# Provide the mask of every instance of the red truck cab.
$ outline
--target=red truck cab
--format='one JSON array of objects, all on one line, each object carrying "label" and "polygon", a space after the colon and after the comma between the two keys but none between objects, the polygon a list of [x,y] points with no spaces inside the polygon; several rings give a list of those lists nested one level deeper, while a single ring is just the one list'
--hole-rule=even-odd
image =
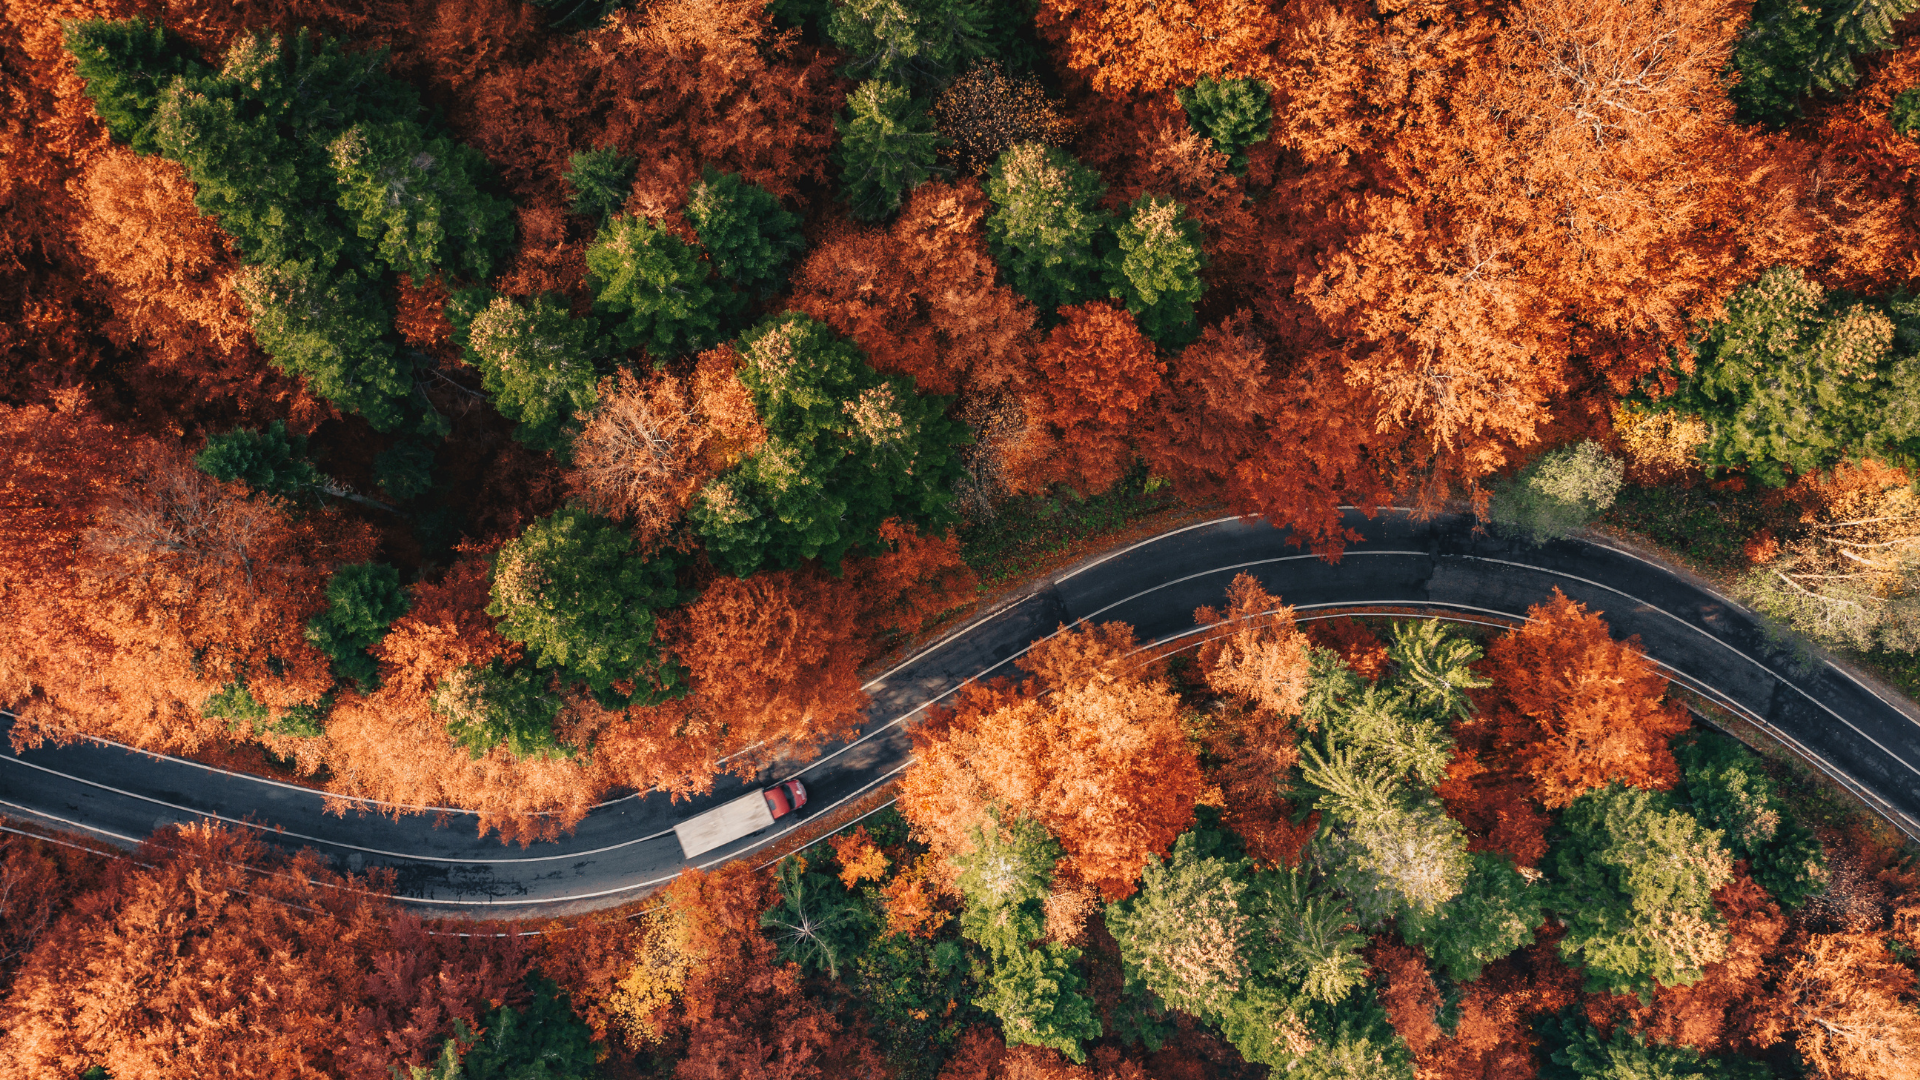
[{"label": "red truck cab", "polygon": [[772,816],[777,819],[806,805],[807,795],[804,785],[797,779],[791,779],[763,792]]}]

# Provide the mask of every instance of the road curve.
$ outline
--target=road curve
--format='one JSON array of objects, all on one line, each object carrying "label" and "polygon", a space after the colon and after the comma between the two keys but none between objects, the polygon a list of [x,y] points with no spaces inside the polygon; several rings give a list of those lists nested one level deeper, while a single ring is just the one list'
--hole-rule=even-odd
[{"label": "road curve", "polygon": [[[1119,620],[1133,625],[1141,642],[1159,642],[1192,633],[1194,608],[1221,604],[1227,583],[1239,572],[1250,573],[1304,616],[1317,609],[1376,603],[1514,619],[1558,589],[1604,615],[1617,636],[1638,635],[1647,653],[1681,681],[1782,737],[1859,792],[1906,832],[1920,838],[1920,725],[1907,701],[1879,694],[1844,670],[1769,632],[1755,615],[1680,573],[1604,542],[1568,541],[1537,547],[1473,534],[1471,519],[1444,515],[1425,521],[1386,511],[1372,521],[1352,512],[1348,523],[1365,536],[1333,565],[1292,546],[1285,531],[1256,520],[1226,518],[1175,530],[1082,562],[926,649],[871,682],[868,721],[852,741],[831,747],[799,773],[812,794],[809,815],[858,797],[897,774],[910,758],[904,724],[969,680],[1001,672],[1032,642],[1066,622]],[[674,823],[751,789],[736,777],[720,777],[712,794],[676,804],[656,792],[602,803],[565,839],[522,849],[479,837],[469,816],[457,811],[392,817],[369,811],[329,815],[320,792],[109,745],[82,743],[0,755],[0,814],[129,846],[167,823],[207,819],[259,828],[281,844],[316,849],[344,869],[393,868],[400,898],[436,915],[509,918],[557,915],[626,902],[669,879],[687,864],[671,830]],[[699,858],[711,866],[772,844],[791,821]]]}]

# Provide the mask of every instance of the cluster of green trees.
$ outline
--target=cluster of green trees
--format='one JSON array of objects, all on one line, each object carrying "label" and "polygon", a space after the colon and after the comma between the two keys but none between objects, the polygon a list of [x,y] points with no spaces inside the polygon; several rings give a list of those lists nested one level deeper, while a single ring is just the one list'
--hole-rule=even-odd
[{"label": "cluster of green trees", "polygon": [[485,279],[512,240],[511,204],[495,193],[492,169],[479,153],[447,138],[409,85],[386,75],[384,51],[348,52],[335,42],[302,31],[287,37],[258,30],[235,37],[217,70],[200,63],[186,45],[157,25],[138,19],[79,21],[66,25],[66,44],[108,133],[143,154],[158,153],[182,165],[193,182],[198,209],[217,219],[250,268],[239,285],[261,345],[285,371],[305,377],[316,393],[384,430],[441,431],[445,422],[413,394],[416,360],[397,343],[388,293],[393,274]]},{"label": "cluster of green trees", "polygon": [[741,379],[750,392],[768,438],[758,450],[702,489],[688,515],[713,562],[742,577],[764,567],[793,567],[811,558],[835,567],[849,550],[874,548],[883,522],[895,517],[937,527],[951,522],[950,498],[961,467],[953,449],[968,440],[964,428],[946,415],[947,398],[916,394],[911,377],[879,375],[857,347],[812,318],[791,312],[766,320],[741,338]]},{"label": "cluster of green trees", "polygon": [[1708,442],[1696,450],[1700,463],[1711,469],[1741,469],[1771,486],[1785,486],[1793,476],[1810,474],[1844,459],[1870,456],[1898,464],[1920,463],[1920,300],[1901,294],[1876,299],[1829,292],[1794,267],[1775,267],[1729,297],[1723,318],[1705,327],[1692,343],[1690,365],[1674,365],[1675,393],[1646,403],[1659,409],[1702,416],[1708,425]]},{"label": "cluster of green trees", "polygon": [[1626,1023],[1616,1024],[1610,1037],[1603,1037],[1579,1007],[1571,1007],[1544,1019],[1536,1028],[1542,1037],[1540,1080],[1768,1080],[1777,1075],[1765,1063],[1735,1055],[1708,1057],[1695,1047],[1650,1041]]},{"label": "cluster of green trees", "polygon": [[1401,626],[1390,649],[1392,668],[1378,683],[1368,683],[1330,651],[1316,652],[1302,725],[1315,732],[1303,745],[1293,792],[1302,811],[1319,810],[1321,825],[1299,868],[1257,870],[1235,837],[1211,827],[1182,835],[1165,863],[1147,868],[1138,895],[1108,908],[1106,919],[1129,971],[1166,1004],[1216,1024],[1248,1060],[1322,1076],[1360,1067],[1385,1076],[1411,1070],[1404,1043],[1394,1034],[1368,981],[1361,930],[1396,924],[1407,940],[1427,947],[1437,967],[1460,982],[1477,978],[1483,965],[1531,942],[1542,908],[1541,896],[1502,854],[1468,855],[1466,835],[1432,793],[1453,753],[1445,721],[1470,709],[1467,690],[1486,684],[1468,666],[1480,656],[1477,646],[1429,621]]},{"label": "cluster of green trees", "polygon": [[1749,27],[1730,60],[1730,71],[1739,77],[1728,90],[1742,120],[1780,125],[1800,115],[1803,100],[1814,92],[1835,93],[1849,88],[1857,81],[1856,58],[1891,47],[1894,24],[1916,8],[1915,0],[1760,0],[1754,6]]},{"label": "cluster of green trees", "polygon": [[[917,394],[910,378],[881,376],[856,346],[808,316],[788,313],[768,318],[740,338],[743,379],[768,437],[759,449],[703,487],[688,512],[687,525],[715,566],[742,577],[768,567],[794,567],[809,559],[834,568],[852,551],[878,551],[882,524],[892,517],[935,528],[952,520],[948,502],[958,465],[954,449],[966,440],[965,429],[945,416],[947,399]],[[523,669],[494,665],[466,670],[443,686],[435,705],[455,728],[455,737],[477,754],[504,742],[517,754],[563,752],[551,736],[558,705],[548,683],[583,686],[607,707],[657,704],[688,692],[686,668],[654,642],[660,613],[696,597],[678,583],[693,557],[670,546],[642,552],[619,522],[571,506],[536,521],[495,555],[490,607],[501,634],[527,648]]]},{"label": "cluster of green trees", "polygon": [[935,130],[929,107],[932,97],[973,64],[989,61],[1015,73],[1031,70],[1040,54],[1032,27],[1038,0],[840,0],[776,4],[776,11],[834,44],[846,58],[839,72],[860,82],[848,95],[846,109],[835,125],[841,137],[836,152],[846,199],[857,219],[879,222],[897,212],[907,192],[925,180],[948,171],[936,161],[942,138]]},{"label": "cluster of green trees", "polygon": [[988,247],[1010,284],[1050,318],[1058,308],[1108,296],[1123,301],[1145,335],[1170,348],[1186,343],[1195,334],[1194,307],[1204,290],[1199,274],[1205,263],[1198,226],[1177,201],[1144,194],[1120,217],[1098,207],[1106,188],[1098,173],[1062,150],[1028,142],[1007,151],[992,166],[985,186],[995,208],[986,221]]},{"label": "cluster of green trees", "polygon": [[779,290],[789,267],[804,247],[797,218],[764,189],[711,169],[689,187],[686,215],[700,243],[690,244],[657,220],[618,214],[632,179],[634,160],[609,147],[574,155],[567,178],[575,190],[575,211],[604,221],[587,255],[588,282],[596,297],[592,312],[577,316],[563,297],[550,294],[520,299],[477,287],[454,295],[447,312],[465,359],[478,370],[497,410],[518,423],[515,436],[529,446],[567,456],[581,420],[598,402],[598,385],[626,350],[642,349],[658,363],[713,346],[739,330],[742,316]]}]

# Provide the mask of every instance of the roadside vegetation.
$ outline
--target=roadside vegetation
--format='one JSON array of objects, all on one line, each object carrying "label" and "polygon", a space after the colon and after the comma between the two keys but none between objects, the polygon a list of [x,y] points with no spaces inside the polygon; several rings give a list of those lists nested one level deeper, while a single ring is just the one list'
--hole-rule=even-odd
[{"label": "roadside vegetation", "polygon": [[[9,885],[0,1075],[198,1076],[242,1070],[335,1077],[664,1077],[764,1075],[961,1080],[1190,1076],[1694,1078],[1889,1077],[1920,1061],[1920,1011],[1914,1000],[1920,865],[1842,801],[1689,717],[1653,666],[1580,605],[1556,596],[1517,630],[1466,635],[1436,621],[1336,619],[1296,627],[1290,609],[1242,575],[1221,611],[1201,610],[1204,644],[1171,657],[1136,653],[1125,625],[1090,626],[1043,642],[1020,659],[1020,675],[971,688],[915,731],[916,755],[890,806],[763,870],[742,862],[683,875],[639,911],[550,925],[531,937],[438,933],[381,897],[379,879],[342,879],[310,857],[291,859],[217,829],[166,830],[132,859],[109,860],[17,836],[0,843],[0,874]],[[156,929],[130,937],[119,929],[138,916]],[[155,992],[128,991],[161,970]],[[344,1036],[322,1017],[351,1017]]]}]

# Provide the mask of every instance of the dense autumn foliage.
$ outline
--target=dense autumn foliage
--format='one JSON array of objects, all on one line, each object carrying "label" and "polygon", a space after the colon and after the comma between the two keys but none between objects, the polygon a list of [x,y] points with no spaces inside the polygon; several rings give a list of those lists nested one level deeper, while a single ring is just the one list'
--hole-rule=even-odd
[{"label": "dense autumn foliage", "polygon": [[1532,783],[1531,797],[1548,809],[1564,808],[1575,796],[1613,780],[1660,790],[1672,785],[1678,774],[1665,741],[1689,725],[1683,707],[1663,700],[1668,683],[1634,641],[1614,642],[1602,618],[1557,592],[1550,602],[1530,608],[1528,623],[1489,648],[1486,664],[1499,690],[1484,703],[1482,723],[1492,726],[1498,748]]},{"label": "dense autumn foliage", "polygon": [[938,850],[955,853],[972,847],[967,831],[985,824],[989,807],[1038,821],[1063,844],[1072,873],[1112,898],[1124,897],[1147,859],[1163,851],[1190,822],[1201,782],[1197,761],[1179,726],[1178,701],[1165,685],[1128,663],[1134,640],[1129,627],[1109,624],[1059,633],[1029,650],[1019,663],[1032,676],[1017,688],[1003,683],[965,692],[959,703],[915,728],[916,763],[902,778],[901,806],[918,831]]},{"label": "dense autumn foliage", "polygon": [[[1641,521],[1738,497],[1769,525],[1703,544],[1769,614],[1844,648],[1910,656],[1919,634],[1912,387],[1920,384],[1920,25],[1903,3],[1575,0],[1042,0],[1029,4],[754,0],[0,0],[0,695],[17,745],[87,736],[203,758],[262,753],[346,803],[462,808],[508,840],[557,836],[611,789],[709,790],[717,773],[809,757],[863,723],[867,666],[977,595],[978,537],[1109,492],[1154,492],[1264,518],[1337,559],[1348,507],[1476,508],[1485,518],[1576,450],[1651,495]],[[171,832],[113,865],[23,838],[0,843],[1,1076],[383,1075],[458,1058],[532,1002],[536,966],[570,994],[609,1075],[1196,1078],[1305,1067],[1313,1074],[1525,1078],[1541,1068],[1791,1053],[1819,1076],[1901,1076],[1917,1058],[1912,872],[1856,829],[1789,827],[1760,764],[1670,751],[1688,721],[1653,664],[1564,595],[1485,643],[1296,614],[1243,575],[1178,659],[1140,656],[1126,627],[1065,628],[1020,658],[1023,679],[968,687],[918,726],[897,824],[845,836],[768,876],[737,865],[680,879],[645,919],[598,922],[536,944],[440,936],[310,858],[282,861],[237,835]],[[1593,988],[1608,933],[1567,898],[1576,874],[1641,932],[1692,945],[1697,962],[1634,999]],[[1641,867],[1587,810],[1607,799],[1659,824],[1685,880]]]},{"label": "dense autumn foliage", "polygon": [[249,1072],[302,1077],[386,1077],[390,1062],[423,1064],[449,1032],[455,1018],[470,1022],[488,1007],[513,998],[529,957],[512,941],[428,935],[417,918],[398,914],[380,897],[359,892],[368,883],[340,880],[309,857],[275,863],[258,841],[243,835],[196,828],[158,835],[133,860],[112,861],[97,885],[74,897],[19,966],[7,1005],[4,1076],[78,1075],[96,1064],[119,1076],[188,1077]]}]

